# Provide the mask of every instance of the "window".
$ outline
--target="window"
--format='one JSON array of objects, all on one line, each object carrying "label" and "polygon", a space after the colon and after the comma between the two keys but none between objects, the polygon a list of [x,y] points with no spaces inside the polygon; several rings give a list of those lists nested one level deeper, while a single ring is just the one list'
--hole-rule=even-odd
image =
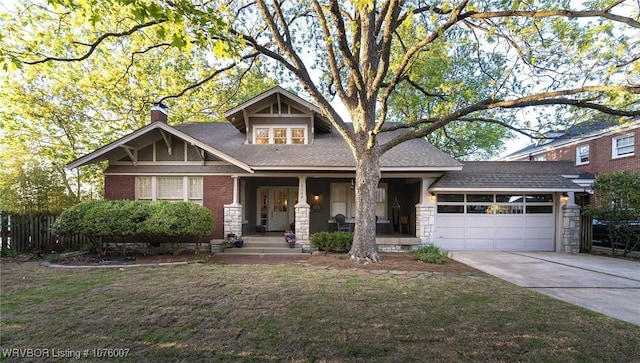
[{"label": "window", "polygon": [[547,154],[542,154],[538,155],[535,155],[533,158],[534,161],[545,161],[547,160],[546,155]]},{"label": "window", "polygon": [[437,194],[437,213],[442,214],[466,214],[470,215],[479,214],[497,214],[501,215],[524,214],[549,214],[553,213],[553,194],[495,194]]},{"label": "window", "polygon": [[612,140],[612,158],[616,158],[621,157],[630,156],[634,155],[634,148],[635,138],[633,134],[623,135],[624,136],[614,137]]},{"label": "window", "polygon": [[172,177],[153,177],[136,177],[136,199],[145,200],[188,201],[202,205],[203,199],[203,177],[188,177],[184,176]]},{"label": "window", "polygon": [[269,129],[267,128],[256,128],[255,131],[255,143],[258,144],[269,144],[270,139],[269,136]]},{"label": "window", "polygon": [[[342,214],[349,218],[355,218],[356,201],[355,200],[355,191],[352,184],[348,183],[331,183],[330,188],[330,208],[331,218],[337,214]],[[378,186],[376,193],[376,215],[382,219],[387,219],[387,185],[383,183]]]},{"label": "window", "polygon": [[287,144],[287,129],[285,128],[276,128],[272,131],[274,131],[274,144]]},{"label": "window", "polygon": [[298,126],[293,127],[289,126],[266,126],[254,127],[254,144],[307,144],[307,128]]},{"label": "window", "polygon": [[292,144],[304,144],[305,142],[305,129],[303,128],[294,128],[290,131],[292,132],[291,141]]},{"label": "window", "polygon": [[588,164],[589,162],[589,145],[581,145],[576,148],[576,165],[581,165]]}]

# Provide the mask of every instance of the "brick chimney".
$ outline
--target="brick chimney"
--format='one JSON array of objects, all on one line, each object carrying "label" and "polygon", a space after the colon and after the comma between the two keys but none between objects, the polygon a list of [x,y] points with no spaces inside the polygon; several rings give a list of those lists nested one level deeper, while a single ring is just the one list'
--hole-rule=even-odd
[{"label": "brick chimney", "polygon": [[151,108],[151,123],[159,121],[160,122],[167,123],[168,109],[168,107],[164,104],[160,102],[158,103],[153,103],[152,107]]}]

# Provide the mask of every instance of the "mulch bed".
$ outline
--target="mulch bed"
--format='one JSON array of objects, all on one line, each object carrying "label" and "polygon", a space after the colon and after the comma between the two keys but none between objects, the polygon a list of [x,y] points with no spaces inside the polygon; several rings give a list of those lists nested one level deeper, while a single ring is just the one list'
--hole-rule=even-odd
[{"label": "mulch bed", "polygon": [[[220,253],[216,254],[204,253],[195,253],[186,251],[178,255],[169,254],[151,255],[137,255],[125,258],[118,256],[110,256],[105,263],[105,258],[97,255],[85,255],[62,258],[51,262],[55,264],[70,265],[123,264],[123,265],[142,264],[153,265],[180,262],[194,262],[209,264],[298,264],[302,263],[314,266],[338,269],[377,270],[398,271],[412,271],[454,273],[476,273],[480,271],[450,259],[443,264],[431,264],[413,259],[410,253],[380,253],[382,261],[377,263],[363,264],[354,263],[346,254],[318,254],[298,256],[245,256]],[[42,256],[30,255],[22,255],[12,258],[3,258],[3,262],[30,262],[42,261]]]}]

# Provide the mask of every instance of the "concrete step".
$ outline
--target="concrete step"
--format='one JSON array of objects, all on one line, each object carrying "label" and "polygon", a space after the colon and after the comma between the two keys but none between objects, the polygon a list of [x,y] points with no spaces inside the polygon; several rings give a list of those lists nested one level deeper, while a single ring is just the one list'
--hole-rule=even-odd
[{"label": "concrete step", "polygon": [[222,253],[226,255],[249,255],[284,256],[308,255],[308,253],[303,253],[301,247],[292,248],[286,247],[261,247],[255,246],[251,247],[247,247],[246,243],[242,248],[226,248]]}]

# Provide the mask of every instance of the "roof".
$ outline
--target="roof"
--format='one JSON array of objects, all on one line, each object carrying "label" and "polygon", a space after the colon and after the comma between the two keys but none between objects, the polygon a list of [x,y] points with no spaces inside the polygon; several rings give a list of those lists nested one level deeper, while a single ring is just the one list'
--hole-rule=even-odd
[{"label": "roof", "polygon": [[544,162],[540,161],[533,162],[503,161],[472,161],[463,163],[463,168],[459,171],[451,171],[446,173],[428,188],[433,191],[535,191],[558,192],[580,192],[585,190],[571,180],[577,178],[579,174],[573,162],[557,161]]},{"label": "roof", "polygon": [[548,133],[549,139],[545,139],[537,143],[528,146],[502,158],[504,160],[511,160],[519,158],[523,156],[564,146],[568,144],[577,143],[588,139],[600,137],[607,134],[615,133],[639,127],[640,125],[640,118],[635,118],[627,122],[623,123],[618,121],[604,120],[595,120],[582,122],[561,131]]},{"label": "roof", "polygon": [[[315,135],[313,143],[301,145],[269,145],[245,144],[246,137],[230,124],[226,123],[186,123],[174,126],[176,129],[208,145],[215,145],[216,149],[234,159],[240,160],[255,170],[302,170],[306,169],[317,170],[355,170],[356,165],[355,160],[347,144],[340,134],[333,132]],[[403,143],[390,150],[381,157],[380,164],[382,171],[437,171],[459,169],[461,164],[423,139],[415,139]],[[399,130],[392,133],[384,133],[379,136],[380,142],[384,142],[397,134],[405,131]]]},{"label": "roof", "polygon": [[[342,136],[335,132],[316,135],[312,144],[298,145],[259,145],[246,143],[246,136],[229,123],[206,122],[198,123],[186,123],[170,126],[161,122],[154,122],[68,164],[69,169],[106,160],[119,160],[127,155],[125,149],[129,147],[140,148],[162,139],[162,132],[178,137],[231,164],[245,171],[252,172],[259,170],[283,171],[288,170],[333,171],[346,170],[355,170],[356,165],[354,157]],[[461,164],[423,139],[414,139],[396,146],[381,157],[380,164],[382,171],[435,171],[456,170],[461,168]],[[379,136],[382,143],[403,130],[399,130],[392,133],[384,133]],[[120,170],[111,166],[108,172],[119,172]],[[138,172],[144,170],[138,167]]]}]

